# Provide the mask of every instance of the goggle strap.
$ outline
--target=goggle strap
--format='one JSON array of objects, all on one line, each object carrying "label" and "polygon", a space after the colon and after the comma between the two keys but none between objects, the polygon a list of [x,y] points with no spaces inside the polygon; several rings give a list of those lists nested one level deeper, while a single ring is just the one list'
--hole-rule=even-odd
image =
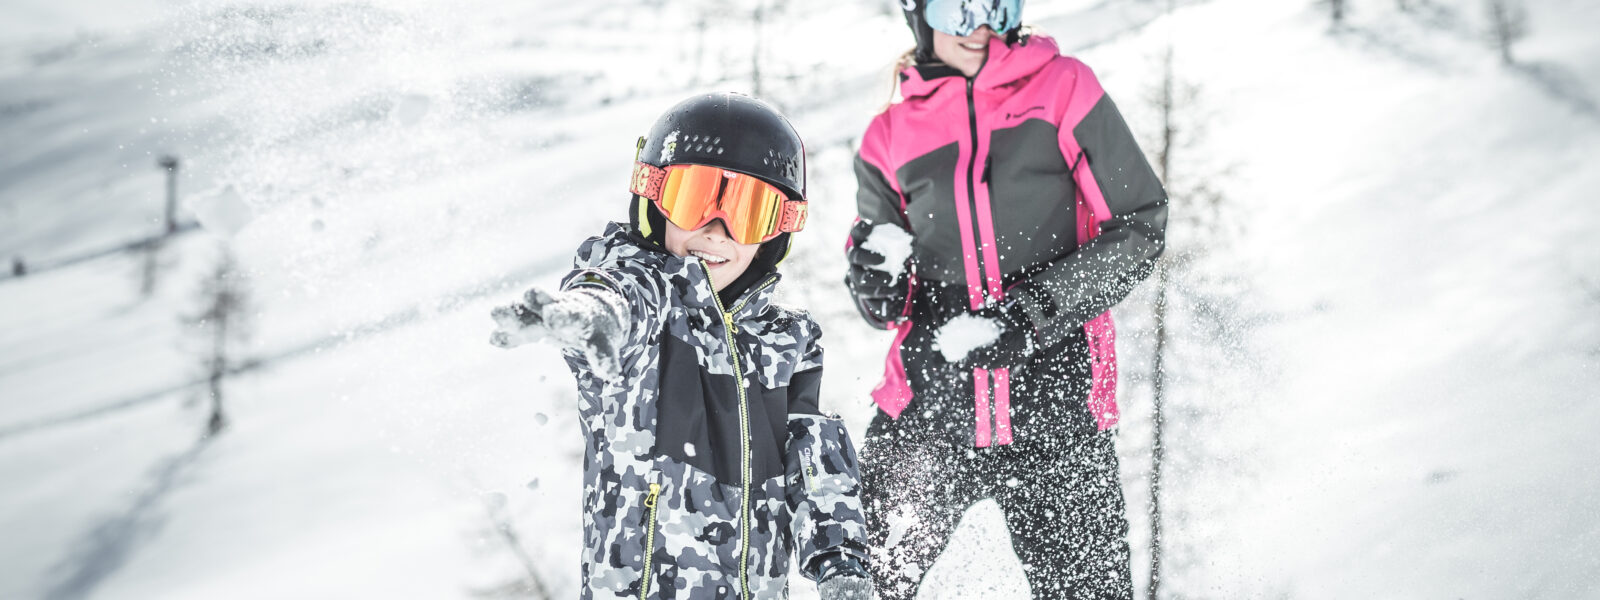
[{"label": "goggle strap", "polygon": [[781,217],[780,215],[777,231],[782,232],[797,232],[802,230],[805,225],[808,215],[808,206],[804,200],[788,200],[783,203]]},{"label": "goggle strap", "polygon": [[654,201],[659,201],[667,178],[666,169],[645,163],[641,161],[636,163],[630,187],[632,193]]}]

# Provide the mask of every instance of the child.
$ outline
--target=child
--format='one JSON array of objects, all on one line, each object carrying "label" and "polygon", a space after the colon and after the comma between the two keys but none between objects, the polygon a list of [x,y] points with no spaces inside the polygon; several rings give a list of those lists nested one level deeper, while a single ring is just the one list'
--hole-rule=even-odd
[{"label": "child", "polygon": [[695,97],[672,108],[640,139],[627,226],[617,223],[582,244],[559,292],[532,288],[519,303],[493,311],[499,326],[491,341],[502,348],[545,339],[560,345],[581,389],[580,418],[586,440],[581,598],[786,598],[790,555],[797,551],[801,573],[817,582],[823,600],[868,600],[865,518],[860,508],[857,458],[842,421],[822,416],[818,407],[822,360],[819,326],[805,313],[770,303],[778,265],[806,219],[804,146],[789,122],[768,105],[746,96],[724,93]]}]

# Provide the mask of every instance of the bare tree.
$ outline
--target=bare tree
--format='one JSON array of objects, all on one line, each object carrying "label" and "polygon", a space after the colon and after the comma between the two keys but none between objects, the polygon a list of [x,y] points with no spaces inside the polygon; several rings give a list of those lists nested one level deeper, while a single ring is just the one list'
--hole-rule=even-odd
[{"label": "bare tree", "polygon": [[162,273],[171,266],[164,252],[167,240],[177,232],[177,180],[180,162],[176,156],[166,155],[158,159],[157,166],[165,172],[165,197],[163,225],[162,231],[132,246],[139,252],[139,265],[136,277],[141,298],[150,298],[154,293]]},{"label": "bare tree", "polygon": [[1217,395],[1239,363],[1246,319],[1231,262],[1222,258],[1230,238],[1239,236],[1238,220],[1229,217],[1229,201],[1218,187],[1227,170],[1207,163],[1198,149],[1204,141],[1206,117],[1200,103],[1200,90],[1179,76],[1175,46],[1169,42],[1160,59],[1159,80],[1148,95],[1155,135],[1146,139],[1151,161],[1167,191],[1171,208],[1166,251],[1151,275],[1148,302],[1133,302],[1130,307],[1149,306],[1147,330],[1136,330],[1138,337],[1152,340],[1147,375],[1141,379],[1150,386],[1150,463],[1148,472],[1150,565],[1147,600],[1180,595],[1172,591],[1173,575],[1205,553],[1198,539],[1174,539],[1173,532],[1182,531],[1197,503],[1174,494],[1174,485],[1181,487],[1195,480],[1184,471],[1225,457],[1203,435],[1210,423],[1229,408]]},{"label": "bare tree", "polygon": [[170,155],[165,155],[158,161],[158,165],[166,172],[166,200],[164,214],[165,234],[170,235],[176,231],[177,227],[176,215],[177,195],[177,179],[180,162],[176,156]]},{"label": "bare tree", "polygon": [[1347,13],[1347,5],[1345,0],[1319,0],[1321,4],[1325,5],[1329,8],[1332,27],[1337,28],[1342,27]]},{"label": "bare tree", "polygon": [[765,36],[763,31],[766,18],[765,10],[766,0],[754,0],[755,4],[753,11],[752,24],[752,36],[753,46],[751,52],[751,82],[752,95],[756,97],[762,97],[762,75],[761,71],[762,55],[762,43]]},{"label": "bare tree", "polygon": [[693,62],[693,87],[698,88],[705,84],[703,69],[706,46],[706,39],[709,26],[708,10],[702,5],[695,22],[696,38],[696,44]]},{"label": "bare tree", "polygon": [[137,244],[138,258],[139,263],[135,275],[137,281],[140,297],[147,299],[151,297],[158,286],[161,275],[171,267],[172,263],[165,251],[166,241],[165,235],[145,239]]},{"label": "bare tree", "polygon": [[234,350],[248,338],[249,315],[248,282],[227,245],[222,245],[215,265],[206,275],[200,286],[199,300],[200,311],[186,320],[195,327],[199,337],[206,347],[201,364],[207,379],[207,389],[211,409],[206,428],[206,435],[211,436],[221,432],[228,425],[224,410],[224,380],[244,362]]},{"label": "bare tree", "polygon": [[[1149,479],[1151,534],[1150,546],[1151,550],[1150,579],[1147,595],[1148,600],[1156,600],[1159,596],[1163,550],[1162,545],[1161,477],[1164,458],[1164,437],[1166,374],[1168,293],[1170,285],[1170,261],[1160,261],[1156,268],[1156,298],[1153,309],[1153,324],[1155,341],[1150,379],[1152,388],[1151,445],[1151,465]],[[1164,183],[1170,181],[1171,160],[1176,131],[1174,116],[1176,101],[1174,97],[1173,46],[1169,44],[1164,54],[1162,79],[1156,101],[1162,124],[1156,159],[1157,174]]]},{"label": "bare tree", "polygon": [[506,495],[498,492],[483,493],[482,499],[488,521],[488,527],[476,535],[494,537],[504,544],[504,549],[512,554],[523,569],[523,573],[494,587],[475,591],[474,596],[488,598],[531,598],[535,600],[549,600],[554,598],[538,569],[539,562],[526,550],[521,534],[508,510]]},{"label": "bare tree", "polygon": [[1510,66],[1515,63],[1512,47],[1515,43],[1525,38],[1529,32],[1527,9],[1521,4],[1521,0],[1486,0],[1486,10],[1490,26],[1489,38],[1491,42],[1500,53],[1503,64]]}]

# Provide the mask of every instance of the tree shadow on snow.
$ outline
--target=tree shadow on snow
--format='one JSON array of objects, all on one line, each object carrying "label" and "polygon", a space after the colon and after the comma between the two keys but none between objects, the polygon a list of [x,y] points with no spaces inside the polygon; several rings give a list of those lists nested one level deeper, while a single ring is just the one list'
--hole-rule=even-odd
[{"label": "tree shadow on snow", "polygon": [[1569,69],[1558,64],[1549,62],[1519,62],[1511,67],[1515,72],[1528,78],[1540,89],[1552,97],[1568,105],[1581,115],[1593,119],[1600,119],[1600,107],[1586,89],[1581,79]]},{"label": "tree shadow on snow", "polygon": [[1344,25],[1331,31],[1335,37],[1347,40],[1362,50],[1389,57],[1419,69],[1445,76],[1453,71],[1453,66],[1449,61],[1408,40],[1402,35],[1392,32],[1354,25]]},{"label": "tree shadow on snow", "polygon": [[153,538],[167,522],[167,516],[161,509],[161,502],[174,491],[189,481],[188,474],[214,437],[204,437],[189,449],[164,461],[152,470],[146,487],[126,510],[103,520],[88,530],[51,572],[55,580],[42,597],[48,600],[67,600],[87,597],[108,578],[127,564],[141,546]]}]

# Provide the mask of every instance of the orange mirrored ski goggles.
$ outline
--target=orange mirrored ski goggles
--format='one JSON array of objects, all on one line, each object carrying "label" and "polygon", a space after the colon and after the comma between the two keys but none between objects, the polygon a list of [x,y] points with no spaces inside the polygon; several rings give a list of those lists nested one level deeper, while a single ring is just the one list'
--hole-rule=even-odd
[{"label": "orange mirrored ski goggles", "polygon": [[663,168],[637,161],[631,183],[631,193],[650,199],[669,221],[683,229],[693,231],[705,226],[715,219],[723,219],[731,239],[741,244],[764,243],[783,233],[803,230],[807,215],[807,203],[803,200],[791,200],[779,189],[756,177],[706,165],[670,165]]}]

